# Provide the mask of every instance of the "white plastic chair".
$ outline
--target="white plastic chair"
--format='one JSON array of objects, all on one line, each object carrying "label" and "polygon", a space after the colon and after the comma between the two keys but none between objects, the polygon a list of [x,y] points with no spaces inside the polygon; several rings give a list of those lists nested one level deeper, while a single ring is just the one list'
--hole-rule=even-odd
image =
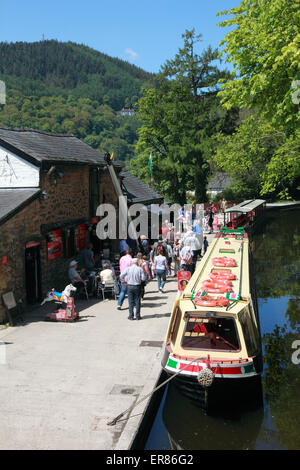
[{"label": "white plastic chair", "polygon": [[103,284],[105,285],[101,285],[101,283],[99,283],[98,288],[98,293],[100,288],[101,291],[102,293],[103,300],[105,300],[105,292],[109,292],[113,294],[116,301],[115,286],[115,281],[107,281]]}]

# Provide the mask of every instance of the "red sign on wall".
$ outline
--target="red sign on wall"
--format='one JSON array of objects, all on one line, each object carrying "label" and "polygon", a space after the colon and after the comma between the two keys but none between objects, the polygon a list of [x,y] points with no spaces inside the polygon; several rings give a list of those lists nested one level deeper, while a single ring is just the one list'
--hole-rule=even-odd
[{"label": "red sign on wall", "polygon": [[188,271],[178,271],[178,290],[179,290],[183,291],[185,288],[187,284],[191,277],[191,273]]},{"label": "red sign on wall", "polygon": [[75,230],[75,239],[76,247],[79,251],[84,249],[86,246],[86,226],[85,224],[81,224],[80,226],[79,224]]},{"label": "red sign on wall", "polygon": [[56,259],[62,255],[62,233],[61,229],[50,232],[48,235],[50,239],[47,244],[47,259],[50,260]]},{"label": "red sign on wall", "polygon": [[7,256],[5,255],[6,256],[1,256],[0,259],[0,264],[3,265],[7,265]]}]

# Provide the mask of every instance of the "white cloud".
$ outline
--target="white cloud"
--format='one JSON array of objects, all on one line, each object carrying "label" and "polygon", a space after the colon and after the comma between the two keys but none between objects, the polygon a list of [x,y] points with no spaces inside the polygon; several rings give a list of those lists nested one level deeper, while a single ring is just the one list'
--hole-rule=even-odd
[{"label": "white cloud", "polygon": [[139,56],[137,52],[130,48],[126,48],[125,51],[128,60],[133,62],[138,59]]}]

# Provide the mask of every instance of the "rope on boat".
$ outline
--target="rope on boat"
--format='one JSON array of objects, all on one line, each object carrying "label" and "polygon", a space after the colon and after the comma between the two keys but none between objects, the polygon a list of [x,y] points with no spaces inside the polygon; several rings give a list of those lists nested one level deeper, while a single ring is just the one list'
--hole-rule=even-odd
[{"label": "rope on boat", "polygon": [[[130,407],[124,411],[112,420],[107,423],[108,427],[109,426],[117,425],[116,424],[124,415],[130,411],[131,411],[142,402],[153,394],[159,389],[165,385],[177,376],[190,365],[194,362],[201,360],[207,360],[207,358],[201,357],[192,360],[181,369],[158,386],[151,391],[153,392],[151,392],[136,402],[136,404],[132,407]],[[208,370],[214,375],[211,369],[202,369],[204,370],[200,371],[198,375],[205,370]]]}]

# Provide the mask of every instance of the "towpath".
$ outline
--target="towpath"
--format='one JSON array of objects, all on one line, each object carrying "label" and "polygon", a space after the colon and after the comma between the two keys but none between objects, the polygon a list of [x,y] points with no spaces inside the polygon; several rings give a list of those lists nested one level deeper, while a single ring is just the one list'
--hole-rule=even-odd
[{"label": "towpath", "polygon": [[[177,290],[177,280],[169,276],[164,293],[158,293],[156,280],[151,281],[146,288],[145,298],[142,304],[142,321],[128,321],[128,302],[126,298],[122,310],[116,310],[116,300],[101,301],[95,300],[77,302],[81,319],[75,323],[44,322],[45,314],[54,307],[49,303],[26,315],[25,322],[15,327],[0,330],[0,374],[1,378],[0,397],[1,409],[0,450],[59,450],[63,449],[78,450],[124,450],[129,448],[148,403],[148,398],[113,426],[106,424],[152,391],[155,386],[161,370],[161,356],[163,352],[163,345],[173,303]],[[209,242],[214,235],[208,235]]]}]

